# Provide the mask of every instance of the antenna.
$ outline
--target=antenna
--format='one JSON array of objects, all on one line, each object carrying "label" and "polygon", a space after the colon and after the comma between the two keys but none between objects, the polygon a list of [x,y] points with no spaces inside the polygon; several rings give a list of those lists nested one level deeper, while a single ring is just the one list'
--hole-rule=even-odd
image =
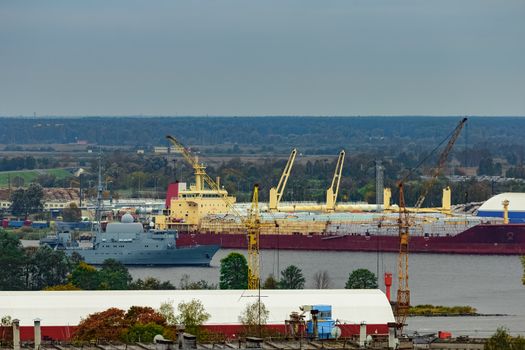
[{"label": "antenna", "polygon": [[95,215],[98,222],[98,225],[97,230],[100,234],[101,228],[101,216],[103,205],[103,197],[102,176],[102,165],[101,161],[102,157],[102,153],[101,149],[99,149],[98,160],[98,179],[97,198],[96,213]]}]

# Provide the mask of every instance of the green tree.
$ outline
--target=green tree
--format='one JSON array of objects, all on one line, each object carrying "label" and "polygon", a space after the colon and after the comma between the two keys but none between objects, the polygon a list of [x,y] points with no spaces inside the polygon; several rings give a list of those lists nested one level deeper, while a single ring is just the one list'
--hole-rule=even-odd
[{"label": "green tree", "polygon": [[26,262],[26,258],[20,242],[17,238],[10,236],[6,231],[0,230],[0,290],[24,290],[24,284],[23,276],[24,272],[24,266]]},{"label": "green tree", "polygon": [[160,307],[158,311],[164,318],[166,321],[166,325],[171,326],[176,325],[177,319],[175,315],[175,313],[173,305],[173,301],[169,300],[168,301],[161,303]]},{"label": "green tree", "polygon": [[304,287],[305,279],[302,273],[301,269],[300,269],[294,265],[289,265],[285,270],[281,271],[281,279],[279,282],[279,287],[282,289],[303,289]]},{"label": "green tree", "polygon": [[128,289],[128,286],[132,280],[132,278],[127,268],[121,263],[113,259],[106,259],[103,263],[99,272],[98,271],[100,283],[98,289],[117,290],[123,290]]},{"label": "green tree", "polygon": [[149,323],[145,324],[137,323],[128,328],[123,334],[122,337],[126,343],[133,343],[142,342],[149,343],[153,342],[153,338],[158,334],[163,334],[165,330],[163,326],[155,323]]},{"label": "green tree", "polygon": [[485,344],[484,347],[485,350],[525,350],[525,338],[520,336],[512,337],[505,328],[500,328],[497,329],[496,333],[489,338]]},{"label": "green tree", "polygon": [[247,305],[239,317],[239,320],[243,325],[245,327],[246,335],[256,336],[260,336],[262,332],[262,328],[267,324],[269,317],[269,311],[266,307],[264,303],[259,300],[254,302]]},{"label": "green tree", "polygon": [[207,313],[201,301],[193,299],[189,302],[185,302],[179,303],[177,307],[179,314],[176,318],[178,324],[183,324],[188,332],[196,335],[200,335],[200,327],[212,316],[208,313]]},{"label": "green tree", "polygon": [[63,219],[63,221],[68,222],[80,222],[82,219],[82,214],[81,209],[75,204],[77,203],[70,203],[68,207],[63,209],[62,213]]},{"label": "green tree", "polygon": [[44,195],[42,187],[38,184],[33,183],[26,189],[20,188],[16,190],[12,193],[10,198],[12,203],[11,208],[12,213],[17,216],[22,215],[27,218],[29,214],[41,212],[43,209],[43,197]]},{"label": "green tree", "polygon": [[362,269],[357,269],[350,273],[347,281],[345,287],[347,289],[374,289],[378,288],[376,275],[367,269],[361,268]]},{"label": "green tree", "polygon": [[37,249],[26,249],[27,260],[26,261],[26,289],[41,290],[50,287],[67,283],[67,276],[71,271],[72,265],[70,260],[64,252],[59,250],[53,250],[46,246],[42,246]]},{"label": "green tree", "polygon": [[265,289],[279,289],[278,282],[273,275],[274,274],[270,274],[266,279],[263,284],[262,288]]},{"label": "green tree", "polygon": [[233,252],[221,260],[220,275],[220,289],[246,289],[248,284],[248,268],[246,259],[244,255],[237,253]]},{"label": "green tree", "polygon": [[83,290],[95,290],[99,289],[100,283],[100,278],[98,270],[94,267],[84,262],[80,262],[79,264],[75,266],[69,277],[71,283],[75,286]]}]

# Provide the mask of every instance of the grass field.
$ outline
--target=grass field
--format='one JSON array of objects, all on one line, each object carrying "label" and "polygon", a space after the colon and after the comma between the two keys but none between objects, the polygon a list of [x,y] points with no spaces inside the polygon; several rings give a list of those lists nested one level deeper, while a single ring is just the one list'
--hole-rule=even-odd
[{"label": "grass field", "polygon": [[59,168],[54,169],[44,169],[34,170],[14,171],[10,171],[0,172],[0,187],[8,187],[9,177],[12,185],[14,180],[14,179],[18,177],[24,180],[24,185],[27,185],[40,175],[45,174],[49,174],[54,175],[57,179],[61,179],[66,178],[72,175],[69,171]]}]

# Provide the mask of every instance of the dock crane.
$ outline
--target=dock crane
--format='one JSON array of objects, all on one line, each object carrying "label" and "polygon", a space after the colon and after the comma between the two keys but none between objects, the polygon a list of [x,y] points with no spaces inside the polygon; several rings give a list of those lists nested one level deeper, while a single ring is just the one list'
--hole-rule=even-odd
[{"label": "dock crane", "polygon": [[[404,195],[404,183],[409,177],[428,157],[427,157],[414,168],[398,183],[399,197],[399,218],[398,223],[400,248],[398,258],[398,285],[395,312],[397,327],[402,330],[405,324],[410,304],[410,290],[408,284],[408,263],[409,241],[409,232],[410,226],[409,213],[406,207]],[[449,136],[432,151],[431,155],[444,141],[449,140],[439,157],[437,165],[432,174],[425,184],[421,193],[415,205],[416,212],[420,208],[432,186],[434,185],[445,163],[452,148],[460,134],[468,118],[463,118]]]},{"label": "dock crane", "polygon": [[330,212],[335,211],[335,207],[339,189],[344,161],[345,155],[345,151],[341,149],[338,159],[334,174],[331,185],[326,192],[326,206],[325,210]]},{"label": "dock crane", "polygon": [[254,185],[252,203],[246,218],[234,207],[233,203],[228,197],[226,191],[221,191],[218,185],[205,171],[205,165],[199,162],[197,157],[192,156],[188,149],[170,134],[165,137],[175,146],[175,151],[181,154],[185,159],[194,169],[197,190],[202,190],[205,183],[223,199],[229,210],[235,214],[241,221],[244,226],[247,230],[248,250],[248,289],[258,289],[260,282],[259,238],[260,232],[260,223],[258,205],[258,185]]},{"label": "dock crane", "polygon": [[289,157],[280,179],[277,187],[271,187],[269,194],[269,211],[278,211],[278,206],[283,195],[285,187],[292,169],[295,158],[297,153],[297,149],[293,149]]}]

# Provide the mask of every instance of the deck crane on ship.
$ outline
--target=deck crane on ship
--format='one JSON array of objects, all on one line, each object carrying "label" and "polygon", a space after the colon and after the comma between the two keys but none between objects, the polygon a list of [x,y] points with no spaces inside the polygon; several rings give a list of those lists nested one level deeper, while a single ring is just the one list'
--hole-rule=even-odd
[{"label": "deck crane on ship", "polygon": [[271,187],[269,194],[269,208],[268,206],[269,211],[278,211],[278,206],[283,196],[283,194],[295,160],[297,152],[297,149],[294,148],[291,152],[278,184],[277,187]]},{"label": "deck crane on ship", "polygon": [[[302,211],[325,212],[329,213],[340,210],[342,211],[347,210],[355,210],[357,206],[350,207],[350,208],[345,207],[337,208],[337,198],[339,191],[342,174],[343,164],[344,166],[345,151],[341,150],[338,156],[337,162],[332,179],[331,186],[326,191],[326,203],[323,205],[304,205],[282,206],[280,207],[274,206],[279,211]],[[286,166],[281,179],[285,176],[289,177]],[[272,211],[271,191],[270,193],[270,211]],[[277,190],[281,187],[278,185]],[[280,180],[279,184],[281,184]]]},{"label": "deck crane on ship", "polygon": [[325,211],[330,212],[335,211],[336,207],[336,203],[340,185],[342,174],[343,164],[344,166],[345,151],[341,150],[339,154],[338,159],[332,180],[331,186],[327,189],[326,194],[326,204]]},{"label": "deck crane on ship", "polygon": [[[414,168],[398,183],[399,197],[399,218],[398,222],[399,232],[399,243],[400,245],[398,259],[398,286],[395,311],[396,322],[399,329],[402,330],[405,324],[410,304],[410,290],[408,284],[408,262],[410,226],[409,212],[406,207],[404,195],[404,183],[414,171],[420,167],[427,157]],[[421,193],[414,207],[416,211],[421,207],[428,193],[437,180],[452,148],[460,134],[462,129],[467,121],[467,118],[463,118],[449,136],[433,150],[430,154],[434,153],[439,146],[448,139],[449,140],[439,157],[437,165],[434,169],[431,176],[425,184]]]},{"label": "deck crane on ship", "polygon": [[259,247],[260,225],[258,202],[258,185],[254,186],[251,206],[247,217],[244,216],[234,207],[233,202],[228,196],[226,191],[220,189],[218,184],[206,173],[204,164],[200,163],[197,158],[193,156],[185,146],[172,136],[169,135],[165,137],[175,146],[175,150],[182,155],[185,159],[194,169],[196,183],[195,186],[197,191],[203,191],[205,182],[214,193],[219,195],[229,210],[240,219],[247,232],[247,237],[248,243],[247,247],[248,253],[248,289],[255,289],[259,288],[260,282],[260,268]]}]

